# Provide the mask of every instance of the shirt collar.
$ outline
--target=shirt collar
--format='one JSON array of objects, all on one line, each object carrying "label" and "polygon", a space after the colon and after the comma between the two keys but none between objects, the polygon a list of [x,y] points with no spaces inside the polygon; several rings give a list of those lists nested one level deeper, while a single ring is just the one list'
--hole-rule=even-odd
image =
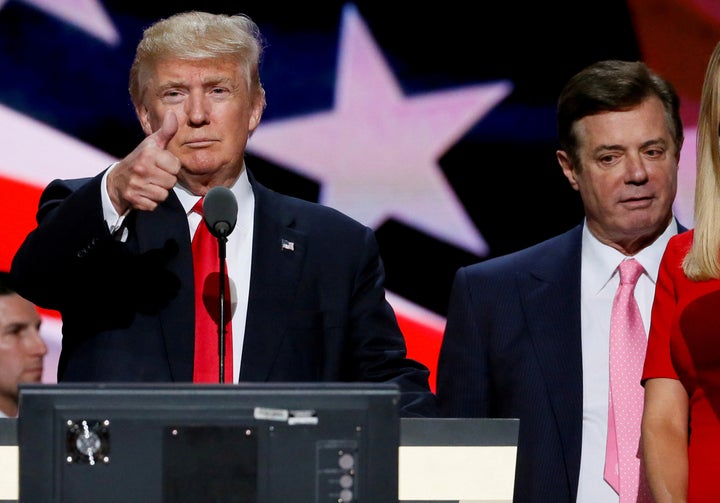
[{"label": "shirt collar", "polygon": [[[240,174],[240,175],[230,189],[235,196],[237,201],[245,201],[252,200],[252,188],[250,184],[249,178],[244,164]],[[200,197],[192,193],[186,188],[180,184],[176,184],[174,190],[178,198],[186,213],[189,214],[194,206],[200,198]]]},{"label": "shirt collar", "polygon": [[[583,282],[590,286],[590,291],[598,292],[609,282],[615,273],[619,263],[629,257],[615,249],[599,241],[591,232],[585,222],[583,227],[582,246],[582,268]],[[669,239],[678,232],[677,220],[673,217],[670,223],[663,233],[651,244],[633,256],[643,267],[648,277],[655,283],[657,279],[659,265]]]}]

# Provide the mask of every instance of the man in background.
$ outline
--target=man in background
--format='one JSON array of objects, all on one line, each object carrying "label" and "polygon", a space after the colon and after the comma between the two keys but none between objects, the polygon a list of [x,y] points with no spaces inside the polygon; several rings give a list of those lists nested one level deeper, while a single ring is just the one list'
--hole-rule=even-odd
[{"label": "man in background", "polygon": [[19,383],[40,383],[43,372],[43,360],[49,349],[39,333],[41,319],[35,306],[17,293],[11,283],[9,273],[2,271],[0,275],[0,417],[16,417],[18,413]]},{"label": "man in background", "polygon": [[[560,148],[556,155],[565,176],[582,198],[585,222],[562,234],[527,249],[460,269],[455,278],[438,366],[437,394],[443,416],[520,418],[514,498],[514,503],[616,503],[648,501],[637,452],[641,417],[632,421],[614,420],[617,431],[635,430],[635,442],[617,442],[628,448],[632,478],[618,485],[612,476],[619,459],[610,452],[606,470],[606,447],[613,422],[609,422],[611,312],[621,270],[638,262],[643,270],[633,291],[644,327],[644,339],[639,341],[644,353],[660,259],[671,236],[684,229],[673,216],[672,206],[676,195],[678,164],[684,137],[677,95],[671,84],[640,63],[610,60],[590,65],[571,78],[558,97],[557,122]],[[642,403],[641,361],[631,381],[641,395],[629,403]]]}]

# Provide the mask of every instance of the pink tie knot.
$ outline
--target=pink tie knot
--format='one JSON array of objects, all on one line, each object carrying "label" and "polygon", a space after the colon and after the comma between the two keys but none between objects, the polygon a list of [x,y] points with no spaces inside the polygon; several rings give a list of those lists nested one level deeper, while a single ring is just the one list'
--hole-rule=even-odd
[{"label": "pink tie knot", "polygon": [[643,267],[636,259],[628,259],[623,261],[619,264],[620,284],[630,284],[635,285],[640,276],[644,271]]}]

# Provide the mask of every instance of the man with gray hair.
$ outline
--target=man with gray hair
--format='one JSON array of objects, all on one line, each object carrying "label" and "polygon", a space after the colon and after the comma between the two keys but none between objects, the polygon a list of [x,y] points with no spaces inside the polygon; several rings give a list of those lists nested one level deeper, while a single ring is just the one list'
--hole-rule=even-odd
[{"label": "man with gray hair", "polygon": [[[27,237],[14,258],[12,271],[22,293],[42,306],[59,310],[63,321],[63,343],[58,369],[58,381],[191,382],[295,381],[390,382],[400,386],[402,415],[435,415],[426,366],[407,358],[405,341],[384,291],[385,272],[373,230],[334,209],[277,193],[260,184],[244,161],[246,143],[260,123],[266,101],[258,70],[264,44],[256,25],[248,16],[186,12],[163,19],[145,30],[130,71],[130,95],[145,138],[131,153],[93,178],[53,181],[41,195],[37,227]],[[214,187],[230,190],[238,208],[232,209],[233,231],[216,244],[226,246],[227,279],[219,259],[207,277],[193,261],[193,236],[205,231],[199,203]],[[217,307],[223,284],[229,296],[224,311]],[[224,365],[225,372],[207,372],[208,361],[211,368]],[[223,346],[217,335],[225,329],[228,335]],[[215,327],[201,329],[202,319]]]}]

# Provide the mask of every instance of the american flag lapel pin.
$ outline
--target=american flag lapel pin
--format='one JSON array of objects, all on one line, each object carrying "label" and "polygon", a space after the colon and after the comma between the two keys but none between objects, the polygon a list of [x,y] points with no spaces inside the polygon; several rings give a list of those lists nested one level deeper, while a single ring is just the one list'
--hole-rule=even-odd
[{"label": "american flag lapel pin", "polygon": [[284,252],[285,250],[289,251],[294,251],[294,242],[285,239],[281,239],[281,248]]}]

